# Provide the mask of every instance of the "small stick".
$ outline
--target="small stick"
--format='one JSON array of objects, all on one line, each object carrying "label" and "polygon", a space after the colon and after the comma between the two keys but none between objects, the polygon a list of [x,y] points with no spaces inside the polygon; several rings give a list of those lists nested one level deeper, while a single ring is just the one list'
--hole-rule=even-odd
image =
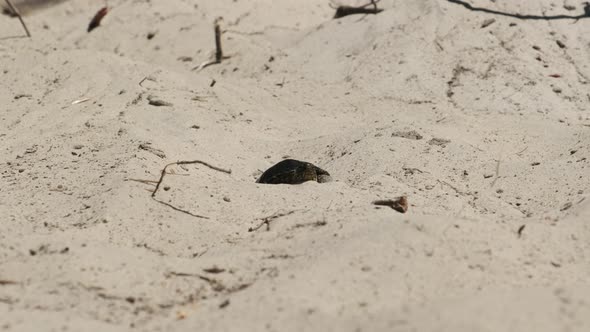
[{"label": "small stick", "polygon": [[517,231],[518,237],[519,239],[522,235],[522,233],[525,228],[525,225],[524,224],[520,226]]},{"label": "small stick", "polygon": [[266,225],[266,230],[270,232],[270,223],[271,221],[280,217],[289,215],[294,213],[297,210],[291,210],[293,211],[286,212],[282,212],[276,213],[270,216],[262,218],[263,222],[258,225],[254,227],[249,227],[248,232],[258,231],[256,230],[260,229],[263,225]]},{"label": "small stick", "polygon": [[215,59],[203,62],[198,66],[192,69],[199,71],[210,65],[217,64],[221,63],[223,59],[228,59],[230,56],[223,56],[221,40],[222,31],[221,33],[220,23],[223,18],[219,17],[214,21],[215,44],[216,46]]},{"label": "small stick", "polygon": [[403,213],[407,212],[408,208],[408,203],[407,198],[406,196],[403,196],[399,197],[394,200],[390,199],[373,201],[372,204],[382,206],[388,206],[397,211],[398,212]]},{"label": "small stick", "polygon": [[6,280],[0,279],[0,286],[9,285],[13,285],[18,284],[18,282],[10,280]]},{"label": "small stick", "polygon": [[186,210],[184,210],[174,206],[171,204],[158,199],[152,196],[152,197],[155,201],[159,203],[167,206],[173,209],[174,210],[187,214],[194,217],[205,219],[209,219],[210,218],[205,216],[194,214]]},{"label": "small stick", "polygon": [[[336,6],[332,3],[329,5],[334,9],[336,9],[336,12],[333,18],[338,19],[349,15],[358,14],[378,14],[384,10],[377,8],[377,3],[381,0],[371,0],[370,2],[360,6],[355,7],[349,6]],[[366,7],[373,6],[373,9],[368,8]]]},{"label": "small stick", "polygon": [[499,177],[499,173],[500,169],[501,157],[497,162],[495,172],[495,178],[492,182],[490,186],[491,187],[493,187],[497,181]]},{"label": "small stick", "polygon": [[152,199],[159,203],[167,206],[175,210],[198,218],[209,219],[208,217],[200,215],[194,214],[186,210],[181,209],[172,205],[172,204],[159,200],[155,196],[164,178],[167,173],[167,169],[169,166],[176,165],[201,164],[215,170],[229,174],[231,174],[231,170],[228,170],[214,166],[206,162],[198,160],[191,161],[179,161],[172,163],[167,164],[161,171],[160,179],[156,182],[156,186],[154,190],[151,195]]},{"label": "small stick", "polygon": [[158,181],[152,180],[148,180],[140,179],[128,178],[130,179],[125,179],[125,181],[133,181],[145,184],[155,185]]},{"label": "small stick", "polygon": [[198,164],[201,164],[206,166],[212,169],[229,174],[231,174],[231,170],[228,170],[217,167],[210,164],[209,163],[198,160],[194,160],[192,161],[179,161],[167,164],[161,171],[161,175],[151,196],[155,197],[156,193],[158,190],[163,180],[165,175],[168,174],[166,171],[169,166],[176,165]]},{"label": "small stick", "polygon": [[31,35],[20,13],[10,0],[5,0],[5,1],[8,5],[14,14],[17,16],[21,23],[26,33],[29,38],[31,37]]},{"label": "small stick", "polygon": [[87,32],[90,32],[99,26],[104,16],[108,13],[109,9],[108,7],[103,7],[98,11],[92,19],[87,29]]},{"label": "small stick", "polygon": [[139,86],[142,86],[142,84],[144,81],[148,79],[147,75],[146,77],[145,77],[139,82]]},{"label": "small stick", "polygon": [[215,41],[216,48],[215,59],[218,64],[222,61],[223,56],[221,42],[221,31],[220,27],[219,22],[222,18],[217,18],[214,23]]}]

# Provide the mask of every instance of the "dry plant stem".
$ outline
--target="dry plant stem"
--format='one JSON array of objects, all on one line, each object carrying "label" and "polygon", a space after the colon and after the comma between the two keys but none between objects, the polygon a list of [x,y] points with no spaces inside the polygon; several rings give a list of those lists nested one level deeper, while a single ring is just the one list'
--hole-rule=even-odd
[{"label": "dry plant stem", "polygon": [[161,171],[160,179],[156,182],[156,186],[151,196],[154,200],[175,210],[192,216],[200,218],[209,219],[208,217],[191,213],[191,212],[178,208],[166,202],[159,200],[155,196],[159,188],[162,183],[164,178],[167,173],[167,169],[169,166],[176,165],[201,164],[206,166],[217,171],[223,172],[231,175],[231,170],[228,170],[214,166],[206,162],[198,160],[191,161],[179,161],[172,163],[167,164]]},{"label": "dry plant stem", "polygon": [[17,16],[21,23],[27,35],[27,37],[31,38],[31,35],[20,13],[16,8],[11,2],[10,0],[5,0],[5,1],[16,16]]},{"label": "dry plant stem", "polygon": [[[370,2],[363,5],[354,7],[350,6],[340,6],[336,7],[331,4],[331,8],[336,9],[336,12],[333,18],[341,18],[349,15],[358,14],[378,14],[384,10],[377,8],[377,3],[381,0],[371,0]],[[374,8],[366,8],[370,6]]]},{"label": "dry plant stem", "polygon": [[219,20],[216,20],[214,24],[215,40],[216,48],[215,59],[219,64],[222,60],[223,56],[221,42],[221,31],[219,23]]},{"label": "dry plant stem", "polygon": [[186,210],[181,209],[172,205],[172,204],[165,202],[154,197],[152,197],[155,201],[159,203],[167,206],[171,208],[176,211],[184,213],[197,218],[208,219],[209,219],[209,217],[200,215],[194,214]]},{"label": "dry plant stem", "polygon": [[499,175],[501,159],[500,158],[497,162],[495,172],[495,178],[492,182],[490,186],[490,187],[494,187],[499,177]]},{"label": "dry plant stem", "polygon": [[174,165],[180,165],[197,164],[201,164],[206,166],[217,171],[223,172],[229,174],[231,174],[231,170],[228,170],[214,166],[206,162],[199,160],[194,160],[192,161],[179,161],[167,164],[161,171],[161,175],[151,196],[155,197],[156,194],[167,172],[166,172],[168,167]]},{"label": "dry plant stem", "polygon": [[130,178],[125,180],[126,181],[133,181],[145,184],[155,185],[158,181],[153,180],[149,180],[139,179]]},{"label": "dry plant stem", "polygon": [[254,227],[249,228],[248,231],[249,232],[257,231],[259,229],[263,226],[266,225],[266,230],[270,232],[270,223],[271,221],[280,217],[292,214],[297,211],[293,210],[291,210],[293,211],[276,213],[270,216],[263,218],[263,222],[258,225]]},{"label": "dry plant stem", "polygon": [[221,63],[223,59],[230,58],[227,56],[223,56],[221,40],[221,36],[222,34],[220,26],[220,22],[222,19],[221,17],[216,19],[214,23],[215,43],[216,46],[215,59],[203,62],[198,66],[193,69],[199,71],[210,65],[217,64]]}]

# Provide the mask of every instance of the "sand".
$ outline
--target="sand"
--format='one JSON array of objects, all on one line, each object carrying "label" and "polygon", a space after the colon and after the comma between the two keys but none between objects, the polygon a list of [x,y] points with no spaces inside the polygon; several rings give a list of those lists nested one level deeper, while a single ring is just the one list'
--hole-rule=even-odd
[{"label": "sand", "polygon": [[[27,39],[17,19],[0,15],[0,331],[467,331],[588,331],[590,327],[590,33],[590,19],[549,18],[558,15],[578,16],[584,13],[582,1],[531,0],[515,2],[471,0],[469,4],[499,12],[547,16],[543,19],[527,19],[474,10],[448,0],[382,0],[379,15],[354,15],[335,20],[328,1],[221,0],[217,1],[108,1],[111,9],[98,28],[87,34],[86,27],[103,3],[87,0],[73,0],[27,13],[25,20],[33,36]],[[331,173],[334,182],[294,185],[267,185],[254,183],[263,171],[286,157],[312,162]],[[200,70],[193,70],[214,55],[213,21],[221,15],[223,51],[229,58]],[[196,159],[230,171],[231,175],[199,164],[171,166],[154,199],[150,196],[165,164]],[[406,214],[370,204],[376,199],[393,199],[406,194],[410,205]],[[160,100],[169,106],[152,106],[149,101]]]}]

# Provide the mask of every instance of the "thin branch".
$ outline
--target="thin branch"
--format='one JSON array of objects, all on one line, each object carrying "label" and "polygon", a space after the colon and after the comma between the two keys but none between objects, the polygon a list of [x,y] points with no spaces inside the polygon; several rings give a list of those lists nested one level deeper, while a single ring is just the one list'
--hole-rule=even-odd
[{"label": "thin branch", "polygon": [[31,38],[31,35],[20,13],[10,0],[5,0],[5,1],[8,5],[13,13],[17,16],[21,23],[26,33],[27,37]]},{"label": "thin branch", "polygon": [[156,193],[158,190],[163,180],[165,175],[169,173],[166,172],[169,166],[176,165],[200,164],[204,165],[212,169],[229,174],[231,174],[231,170],[228,170],[214,166],[206,162],[199,160],[194,160],[192,161],[179,161],[167,164],[161,171],[161,175],[151,196],[155,197]]},{"label": "thin branch", "polygon": [[221,41],[221,31],[220,27],[219,22],[222,18],[218,18],[214,23],[215,42],[216,48],[215,59],[218,64],[222,61],[223,55]]},{"label": "thin branch", "polygon": [[256,231],[262,227],[262,226],[266,225],[266,230],[270,232],[270,223],[271,221],[280,217],[290,215],[297,211],[295,210],[291,210],[293,211],[283,212],[279,212],[267,217],[262,218],[263,222],[258,225],[254,227],[250,227],[247,232],[251,232]]},{"label": "thin branch", "polygon": [[214,64],[218,64],[222,62],[222,60],[230,58],[229,56],[224,56],[222,51],[222,47],[221,38],[222,32],[220,26],[220,22],[222,21],[222,17],[218,17],[214,22],[215,43],[216,47],[215,57],[213,60],[209,60],[202,63],[198,66],[192,69],[199,71],[206,67]]},{"label": "thin branch", "polygon": [[576,16],[566,15],[554,15],[550,16],[512,13],[503,12],[491,9],[480,7],[476,7],[464,1],[460,0],[447,0],[448,2],[460,5],[471,11],[478,11],[498,15],[510,17],[518,19],[527,20],[527,19],[534,20],[548,20],[567,19],[571,19],[578,20],[584,18],[590,18],[590,8],[586,9],[586,6],[584,9],[584,13]]},{"label": "thin branch", "polygon": [[196,217],[200,218],[209,219],[208,217],[200,215],[194,214],[186,210],[181,209],[172,205],[172,204],[159,200],[155,196],[161,185],[165,176],[167,174],[167,169],[169,166],[176,165],[201,164],[217,171],[223,172],[231,175],[231,170],[228,170],[214,166],[206,162],[198,160],[191,161],[179,161],[167,164],[161,171],[160,179],[156,182],[156,186],[154,190],[151,195],[152,199],[159,203],[167,206],[177,211]]},{"label": "thin branch", "polygon": [[[333,3],[330,3],[330,7],[336,10],[336,12],[333,18],[338,19],[349,15],[358,14],[378,14],[384,10],[377,8],[377,3],[381,0],[371,0],[370,2],[360,6],[334,6]],[[374,8],[367,8],[371,6]]]},{"label": "thin branch", "polygon": [[152,197],[155,201],[159,203],[167,206],[171,208],[176,211],[184,213],[194,217],[205,219],[209,219],[209,217],[200,215],[194,214],[186,210],[178,208],[171,204],[158,199],[152,196]]},{"label": "thin branch", "polygon": [[147,180],[141,179],[127,178],[129,179],[125,179],[125,181],[133,181],[145,184],[155,185],[158,181],[154,180]]},{"label": "thin branch", "polygon": [[380,206],[388,206],[397,211],[401,213],[403,213],[407,212],[408,208],[408,203],[407,198],[406,196],[402,196],[395,199],[396,200],[391,199],[379,200],[373,201],[372,204]]},{"label": "thin branch", "polygon": [[495,172],[495,178],[490,185],[490,187],[494,187],[494,186],[499,178],[499,174],[500,168],[501,158],[499,158],[496,165]]}]

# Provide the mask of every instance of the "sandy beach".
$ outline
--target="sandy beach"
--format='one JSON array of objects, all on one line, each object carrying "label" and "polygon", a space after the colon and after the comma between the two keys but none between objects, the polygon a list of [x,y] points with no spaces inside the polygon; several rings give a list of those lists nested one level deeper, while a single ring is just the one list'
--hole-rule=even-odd
[{"label": "sandy beach", "polygon": [[[38,8],[35,0],[15,0],[33,37],[27,38],[18,18],[0,14],[0,331],[455,331],[590,331],[590,19],[581,0],[496,1],[482,0],[382,0],[379,14],[357,14],[334,19],[334,5],[358,6],[363,1],[292,1],[248,0],[191,1],[108,0],[108,12],[97,28],[87,32],[89,23],[104,1],[70,0]],[[329,172],[333,182],[307,182],[296,185],[255,183],[265,170],[286,158],[310,162]],[[406,196],[409,204],[406,214],[372,202]],[[224,59],[199,69],[216,56],[214,22],[219,18]]]}]

